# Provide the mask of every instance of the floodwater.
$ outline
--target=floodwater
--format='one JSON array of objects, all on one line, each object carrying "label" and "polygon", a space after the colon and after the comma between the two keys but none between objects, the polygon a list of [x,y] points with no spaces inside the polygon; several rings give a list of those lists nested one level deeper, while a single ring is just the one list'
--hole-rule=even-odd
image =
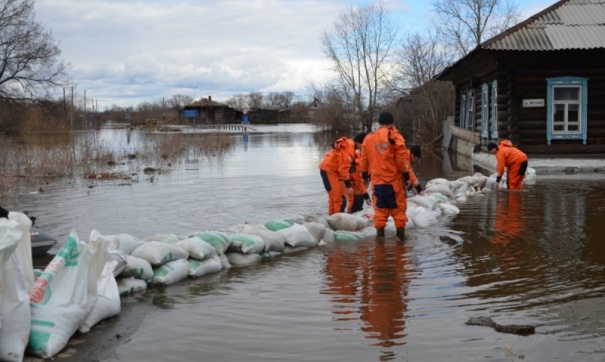
[{"label": "floodwater", "polygon": [[[550,179],[537,176],[536,183],[519,192],[501,191],[470,196],[457,204],[460,214],[436,228],[408,231],[405,244],[387,241],[338,242],[277,258],[258,265],[225,270],[220,273],[160,288],[152,286],[145,294],[123,300],[126,309],[121,315],[95,327],[86,343],[104,344],[108,336],[94,332],[109,327],[125,336],[110,348],[97,347],[95,359],[110,361],[449,361],[605,361],[605,179]],[[37,224],[63,242],[72,229],[83,239],[95,228],[103,234],[127,233],[141,238],[155,234],[187,234],[193,231],[225,228],[242,223],[263,223],[269,220],[326,213],[327,199],[317,167],[333,137],[314,133],[308,125],[259,126],[245,134],[234,134],[235,146],[221,157],[204,157],[191,152],[182,163],[172,164],[169,170],[152,179],[142,174],[139,181],[118,184],[97,182],[90,186],[59,188],[32,194],[7,207],[28,210],[38,218]],[[438,176],[452,180],[477,172],[470,167],[427,152],[414,168],[423,183]],[[536,326],[536,334],[528,336],[500,333],[488,327],[465,325],[468,318],[487,315],[500,324],[527,324]],[[124,147],[124,130],[100,130],[96,137],[109,139]],[[128,142],[146,141],[143,131]],[[75,360],[91,359],[82,350]]]}]

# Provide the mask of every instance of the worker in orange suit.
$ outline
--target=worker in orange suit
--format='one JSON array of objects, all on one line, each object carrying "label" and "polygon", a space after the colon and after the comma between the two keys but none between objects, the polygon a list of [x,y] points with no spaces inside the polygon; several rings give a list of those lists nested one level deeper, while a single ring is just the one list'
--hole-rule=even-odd
[{"label": "worker in orange suit", "polygon": [[361,160],[359,151],[367,133],[360,133],[353,139],[357,150],[355,161],[355,167],[351,174],[351,180],[353,191],[353,195],[347,194],[348,203],[347,208],[347,213],[355,213],[363,210],[364,200],[367,205],[371,205],[371,200],[366,187],[363,183],[363,180],[361,175],[360,160]]},{"label": "worker in orange suit", "polygon": [[328,211],[329,215],[341,212],[345,212],[347,201],[346,194],[353,195],[353,191],[350,176],[351,170],[353,167],[355,156],[355,145],[353,140],[346,137],[341,137],[334,142],[331,149],[325,156],[319,166],[322,179],[326,190],[328,194]]},{"label": "worker in orange suit", "polygon": [[513,145],[510,140],[503,140],[497,145],[493,142],[488,143],[488,151],[492,154],[496,156],[497,164],[496,169],[497,175],[496,190],[499,186],[499,183],[503,175],[505,167],[507,168],[507,188],[511,190],[522,190],[522,184],[528,164],[528,156]]},{"label": "worker in orange suit", "polygon": [[406,190],[410,185],[410,155],[402,135],[393,127],[394,119],[390,112],[384,112],[379,115],[379,129],[367,135],[362,145],[361,152],[361,168],[364,184],[369,186],[370,176],[372,183],[372,199],[375,211],[374,222],[377,232],[377,238],[385,238],[385,227],[388,219],[391,215],[395,224],[397,237],[403,241],[405,237],[405,226],[408,220],[406,214],[407,207]]}]

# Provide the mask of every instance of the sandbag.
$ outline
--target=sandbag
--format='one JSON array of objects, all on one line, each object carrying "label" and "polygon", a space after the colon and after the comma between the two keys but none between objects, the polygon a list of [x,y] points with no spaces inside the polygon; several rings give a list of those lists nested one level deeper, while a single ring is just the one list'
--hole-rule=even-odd
[{"label": "sandbag", "polygon": [[222,266],[221,261],[218,255],[214,254],[213,256],[202,260],[191,259],[187,259],[189,266],[189,276],[198,277],[212,273],[218,272],[222,270]]},{"label": "sandbag", "polygon": [[124,233],[120,234],[108,235],[102,235],[99,231],[95,229],[90,234],[90,241],[100,242],[104,240],[109,242],[108,250],[118,250],[122,251],[125,255],[130,255],[134,249],[139,246],[142,242],[141,240],[129,234]]},{"label": "sandbag", "polygon": [[116,277],[122,273],[125,269],[127,264],[127,255],[123,252],[121,250],[115,249],[108,249],[109,257],[110,262],[112,260],[116,261],[116,265],[113,272],[114,276]]},{"label": "sandbag", "polygon": [[362,233],[353,231],[342,230],[338,230],[334,232],[334,237],[335,241],[358,241],[364,239],[364,235]]},{"label": "sandbag", "polygon": [[154,269],[154,275],[151,282],[153,284],[170,285],[187,278],[189,274],[189,264],[186,259],[176,259],[168,262],[155,268]]},{"label": "sandbag", "polygon": [[146,242],[156,241],[170,244],[174,244],[178,242],[179,241],[179,237],[177,235],[173,234],[157,234],[155,235],[151,235],[146,237],[141,241]]},{"label": "sandbag", "polygon": [[85,320],[80,326],[79,331],[82,333],[86,333],[94,326],[101,321],[119,314],[121,310],[121,305],[120,294],[116,280],[114,276],[114,271],[118,262],[115,260],[109,260],[106,264],[97,283],[98,298],[92,310]]},{"label": "sandbag", "polygon": [[137,257],[147,260],[152,266],[159,266],[171,261],[179,259],[188,259],[188,253],[183,249],[167,243],[159,241],[149,241],[141,244],[133,251],[131,255]]},{"label": "sandbag", "polygon": [[229,252],[236,252],[246,254],[257,254],[265,250],[266,246],[264,242],[259,236],[248,234],[237,233],[231,235],[232,242],[227,250]]},{"label": "sandbag", "polygon": [[300,224],[293,224],[291,227],[275,231],[284,237],[285,244],[292,247],[313,247],[317,245],[317,242],[314,236],[308,231],[306,227]]},{"label": "sandbag", "polygon": [[188,253],[189,257],[195,259],[200,260],[204,260],[213,257],[216,253],[216,249],[209,243],[204,240],[198,236],[193,236],[186,239],[180,240],[174,246],[180,247]]},{"label": "sandbag", "polygon": [[229,252],[225,254],[231,266],[237,267],[246,266],[255,264],[260,263],[262,259],[259,254],[244,254],[236,252]]},{"label": "sandbag", "polygon": [[197,235],[202,239],[212,245],[215,249],[217,254],[224,254],[228,248],[232,241],[230,236],[226,233],[219,231],[205,231]]},{"label": "sandbag", "polygon": [[147,282],[143,280],[132,277],[120,277],[116,279],[118,287],[120,297],[125,297],[133,295],[142,292],[146,291],[147,287]]},{"label": "sandbag", "polygon": [[327,228],[324,224],[317,222],[303,222],[303,226],[311,233],[317,242],[321,241],[325,233]]},{"label": "sandbag", "polygon": [[229,229],[235,233],[240,233],[254,235],[258,236],[264,241],[265,245],[265,251],[275,251],[279,252],[283,251],[285,243],[284,237],[274,231],[268,229],[263,225],[240,224],[236,226]]},{"label": "sandbag", "polygon": [[143,280],[147,281],[153,278],[153,269],[151,264],[147,260],[130,255],[126,255],[127,262],[123,272],[119,276],[126,277],[132,277]]},{"label": "sandbag", "polygon": [[75,231],[72,231],[64,246],[45,269],[30,291],[30,302],[32,314],[31,331],[26,352],[44,358],[51,358],[65,347],[69,340],[90,313],[98,298],[97,283],[105,264],[109,258],[107,251],[108,243],[104,241],[100,242],[88,242],[80,241]]},{"label": "sandbag", "polygon": [[274,220],[266,222],[264,225],[267,229],[274,231],[277,231],[282,229],[291,227],[294,223],[292,220],[286,219],[283,219],[279,220]]},{"label": "sandbag", "polygon": [[338,213],[330,215],[326,218],[328,223],[333,230],[342,230],[355,231],[359,230],[368,226],[368,219],[360,217],[356,215],[345,213]]}]

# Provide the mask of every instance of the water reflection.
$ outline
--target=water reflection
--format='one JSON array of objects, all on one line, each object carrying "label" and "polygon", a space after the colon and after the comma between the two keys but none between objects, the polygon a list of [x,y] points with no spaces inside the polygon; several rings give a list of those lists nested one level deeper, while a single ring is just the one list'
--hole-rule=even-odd
[{"label": "water reflection", "polygon": [[[360,328],[368,339],[375,340],[372,345],[389,348],[404,345],[407,304],[406,299],[411,272],[405,244],[391,240],[383,241],[370,240],[356,245],[348,243],[336,243],[327,255],[325,265],[325,289],[321,292],[331,295],[331,300],[334,304],[332,310],[337,329],[346,328],[351,322],[362,320]],[[394,351],[383,351],[380,360],[396,360]]]},{"label": "water reflection", "polygon": [[515,260],[521,258],[524,251],[524,246],[517,237],[521,234],[526,226],[521,213],[523,192],[511,192],[499,193],[496,198],[497,205],[496,208],[494,235],[492,239],[492,257],[499,259],[502,267],[511,267],[515,265]]}]

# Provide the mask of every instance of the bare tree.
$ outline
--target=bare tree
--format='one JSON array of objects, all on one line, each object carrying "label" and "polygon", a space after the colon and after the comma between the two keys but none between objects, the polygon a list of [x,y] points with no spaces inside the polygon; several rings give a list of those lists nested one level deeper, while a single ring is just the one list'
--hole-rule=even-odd
[{"label": "bare tree", "polygon": [[370,130],[380,101],[379,97],[382,93],[382,88],[386,87],[386,82],[391,66],[390,59],[397,35],[397,30],[384,3],[379,1],[364,6],[353,7],[347,12],[343,13],[334,25],[333,33],[325,32],[322,36],[322,42],[326,56],[333,62],[333,68],[337,75],[338,91],[344,98],[347,104],[356,112],[358,121],[366,130]]},{"label": "bare tree", "polygon": [[459,57],[463,57],[484,41],[500,33],[518,22],[521,18],[521,14],[516,3],[512,0],[432,0],[433,11],[438,15],[435,20],[437,29],[444,42],[453,48]]},{"label": "bare tree", "polygon": [[45,97],[53,87],[58,86],[66,78],[67,66],[58,59],[60,52],[50,33],[45,31],[41,25],[34,20],[34,0],[0,0],[0,99],[15,100],[25,100]]}]

